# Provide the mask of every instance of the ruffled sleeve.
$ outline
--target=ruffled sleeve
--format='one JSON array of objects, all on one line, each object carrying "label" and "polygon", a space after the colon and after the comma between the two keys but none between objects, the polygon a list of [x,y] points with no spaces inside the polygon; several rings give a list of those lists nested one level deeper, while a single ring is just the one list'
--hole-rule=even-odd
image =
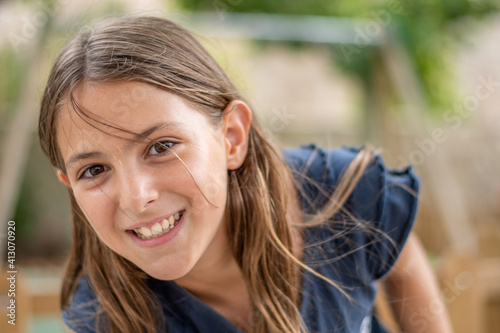
[{"label": "ruffled sleeve", "polygon": [[[335,228],[320,228],[320,236],[317,230],[310,231],[312,242],[323,242],[321,251],[329,256],[338,256],[343,259],[339,264],[350,269],[352,274],[367,280],[376,280],[386,275],[394,264],[413,226],[417,210],[419,182],[412,168],[398,170],[386,168],[381,157],[377,155],[369,165],[344,206],[347,211],[355,217],[358,223],[344,223],[342,231],[337,224]],[[310,145],[297,150],[284,151],[284,156],[301,185],[300,192],[303,210],[308,213],[314,213],[321,208],[336,189],[338,183],[349,165],[360,151],[356,148],[343,148],[329,151]],[[347,221],[350,217],[340,212],[332,221]],[[341,231],[345,236],[336,237]],[[330,238],[331,242],[325,243]],[[316,259],[319,255],[313,255]]]},{"label": "ruffled sleeve", "polygon": [[418,179],[411,167],[401,170],[387,169],[379,155],[368,168],[355,189],[348,203],[348,209],[352,210],[358,218],[369,226],[373,225],[373,233],[369,229],[355,237],[367,245],[365,250],[367,269],[374,279],[379,279],[386,275],[393,266],[413,227],[417,211],[419,183]]}]

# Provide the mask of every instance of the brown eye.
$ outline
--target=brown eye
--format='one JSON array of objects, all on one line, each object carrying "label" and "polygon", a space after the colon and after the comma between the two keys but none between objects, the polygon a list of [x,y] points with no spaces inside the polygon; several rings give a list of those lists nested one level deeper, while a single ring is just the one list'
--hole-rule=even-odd
[{"label": "brown eye", "polygon": [[80,178],[92,178],[97,176],[103,172],[107,170],[109,170],[109,168],[102,165],[93,165],[85,170],[82,174]]},{"label": "brown eye", "polygon": [[156,143],[151,146],[148,152],[148,155],[155,155],[162,154],[168,151],[173,147],[174,143],[169,141],[161,141]]}]

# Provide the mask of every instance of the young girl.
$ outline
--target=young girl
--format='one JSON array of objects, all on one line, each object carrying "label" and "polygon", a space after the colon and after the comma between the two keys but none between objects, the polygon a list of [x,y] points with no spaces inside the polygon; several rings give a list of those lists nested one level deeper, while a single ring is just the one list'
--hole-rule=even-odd
[{"label": "young girl", "polygon": [[39,123],[41,145],[57,170],[58,177],[68,187],[73,214],[73,239],[69,262],[63,282],[61,300],[64,323],[77,332],[384,332],[373,311],[377,280],[382,279],[404,332],[451,332],[434,280],[420,245],[410,232],[416,214],[418,182],[412,170],[394,171],[385,168],[380,158],[366,148],[326,151],[312,145],[279,153],[267,142],[250,109],[218,65],[186,30],[167,20],[150,17],[121,18],[77,35],[61,52],[51,72],[43,98]]}]

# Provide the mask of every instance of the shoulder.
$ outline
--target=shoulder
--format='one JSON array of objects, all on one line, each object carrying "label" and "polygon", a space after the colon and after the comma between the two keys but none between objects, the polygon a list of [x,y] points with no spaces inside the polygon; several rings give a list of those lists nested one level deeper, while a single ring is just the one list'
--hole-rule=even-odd
[{"label": "shoulder", "polygon": [[[362,149],[357,147],[345,147],[329,150],[321,148],[313,144],[309,144],[298,148],[292,148],[283,150],[283,157],[286,162],[294,173],[301,173],[313,178],[316,181],[321,181],[335,184],[340,178]],[[386,167],[380,155],[375,154],[371,163],[366,170],[364,178],[367,178],[387,175],[391,177],[391,181],[398,179],[392,179],[392,177],[399,177],[399,181],[406,177],[410,179],[413,186],[418,189],[418,178],[411,167],[403,169],[392,169]]]},{"label": "shoulder", "polygon": [[285,149],[283,152],[283,158],[291,168],[295,172],[305,173],[314,177],[317,181],[319,177],[324,176],[326,171],[330,170],[335,172],[335,178],[338,178],[338,173],[345,169],[353,160],[360,151],[358,148],[351,148],[345,147],[332,150],[326,150],[313,144],[309,144],[298,148]]},{"label": "shoulder", "polygon": [[343,173],[358,154],[359,150],[352,148],[342,148],[331,150],[327,150],[320,148],[313,144],[310,144],[299,148],[287,149],[283,151],[283,158],[290,168],[296,182],[302,200],[303,210],[307,213],[314,213],[323,207],[323,206],[329,198],[329,194],[333,193],[338,181]]},{"label": "shoulder", "polygon": [[[417,202],[416,198],[419,190],[419,179],[411,167],[403,169],[392,169],[386,167],[380,155],[374,155],[372,160],[355,186],[348,203],[362,209],[355,214],[364,219],[373,219],[384,215],[384,203],[389,199],[400,199],[408,202],[410,210],[415,210]],[[330,150],[323,149],[312,144],[299,148],[283,150],[283,158],[291,169],[298,183],[305,186],[312,185],[317,189],[304,194],[321,199],[321,196],[328,196],[334,191],[345,172],[361,150],[360,148],[346,147]]]},{"label": "shoulder", "polygon": [[84,333],[96,332],[97,324],[97,317],[100,310],[99,303],[88,279],[81,277],[78,283],[70,303],[62,312],[62,317],[65,324],[72,330],[76,332],[86,332]]}]

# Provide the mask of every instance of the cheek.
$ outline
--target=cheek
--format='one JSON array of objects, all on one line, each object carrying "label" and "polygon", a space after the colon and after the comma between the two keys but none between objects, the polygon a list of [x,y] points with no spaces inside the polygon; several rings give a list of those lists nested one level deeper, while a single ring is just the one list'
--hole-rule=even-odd
[{"label": "cheek", "polygon": [[192,190],[192,206],[201,209],[207,209],[220,207],[224,207],[227,194],[227,171],[224,163],[217,163],[217,161],[209,157],[202,160],[197,159],[195,164],[194,161],[186,161],[193,177],[196,181],[196,184],[190,176],[186,181]]},{"label": "cheek", "polygon": [[76,190],[74,195],[82,211],[92,227],[102,240],[101,235],[105,236],[107,231],[113,227],[113,213],[116,209],[116,204],[112,202],[106,194],[102,191],[98,191],[91,193],[79,194]]},{"label": "cheek", "polygon": [[215,211],[220,211],[224,210],[226,202],[227,192],[226,183],[226,179],[220,176],[216,177],[215,175],[211,174],[206,177],[202,182],[199,182],[200,188],[196,193],[193,199],[192,205],[195,210],[195,213],[206,215],[214,212]]},{"label": "cheek", "polygon": [[219,206],[225,203],[227,195],[227,184],[228,180],[227,176],[227,172],[225,170],[218,174],[212,174],[208,177],[209,181],[205,184],[204,188],[206,196],[215,204]]}]

